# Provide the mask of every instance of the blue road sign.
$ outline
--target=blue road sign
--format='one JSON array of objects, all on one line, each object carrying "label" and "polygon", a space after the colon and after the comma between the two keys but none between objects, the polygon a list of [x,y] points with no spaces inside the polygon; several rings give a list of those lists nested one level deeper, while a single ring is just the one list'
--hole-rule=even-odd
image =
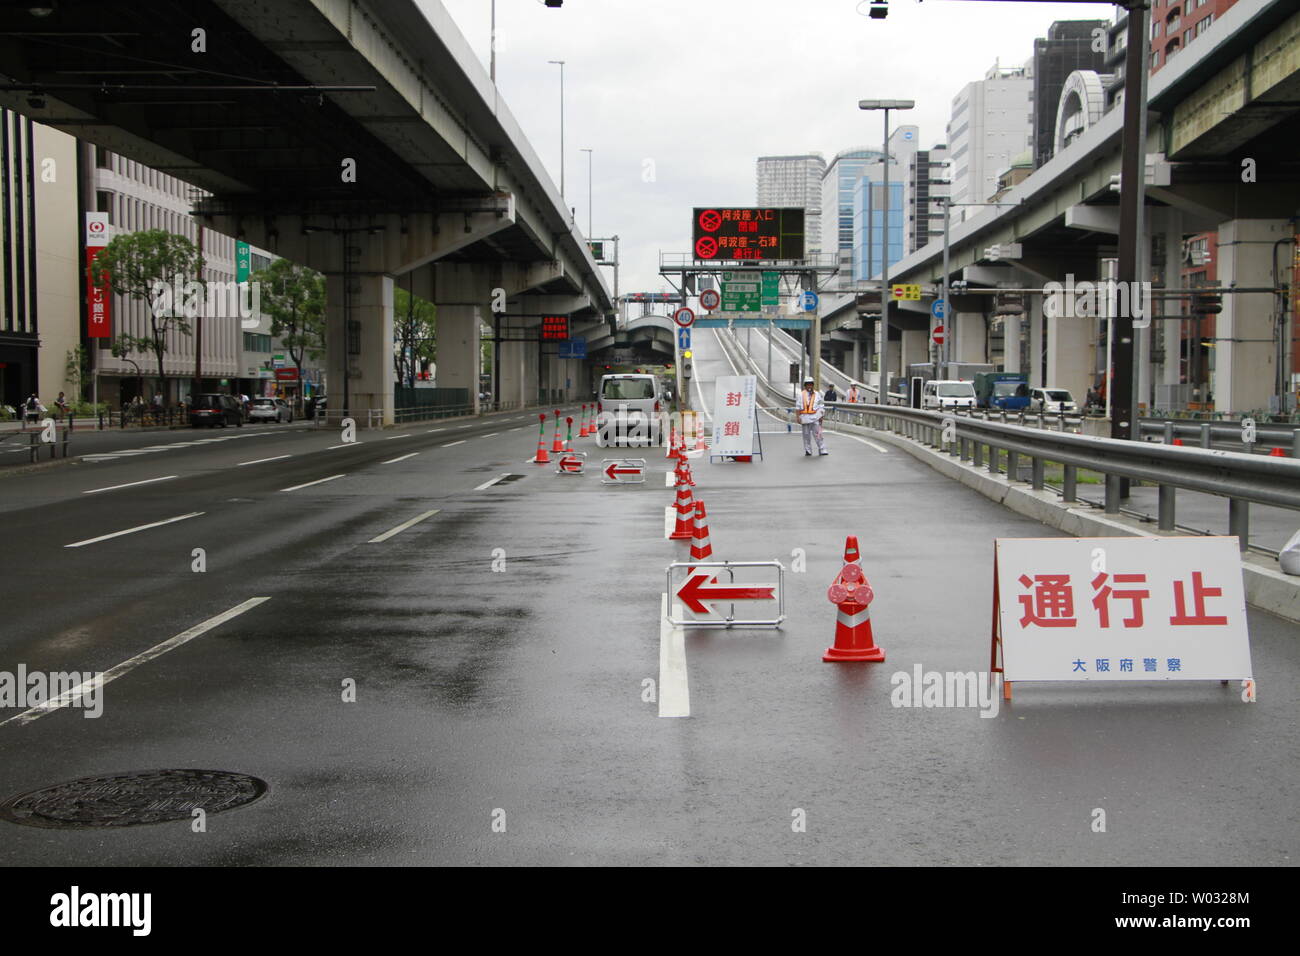
[{"label": "blue road sign", "polygon": [[936,299],[931,306],[931,312],[934,317],[941,320],[945,318],[945,300],[941,299]]},{"label": "blue road sign", "polygon": [[587,340],[584,338],[573,339],[563,340],[558,343],[558,357],[562,359],[587,359]]},{"label": "blue road sign", "polygon": [[803,310],[808,312],[815,311],[819,302],[819,297],[815,291],[805,291],[801,297],[801,306]]},{"label": "blue road sign", "polygon": [[678,344],[679,350],[685,351],[691,349],[691,328],[678,328]]}]

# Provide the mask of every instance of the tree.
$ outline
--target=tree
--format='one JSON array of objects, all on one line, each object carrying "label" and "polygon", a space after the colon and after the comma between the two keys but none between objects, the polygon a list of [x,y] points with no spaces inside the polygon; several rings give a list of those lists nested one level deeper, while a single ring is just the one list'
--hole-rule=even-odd
[{"label": "tree", "polygon": [[317,361],[326,351],[325,302],[326,278],[319,272],[284,259],[277,259],[266,268],[257,272],[253,278],[261,284],[261,310],[271,317],[271,335],[279,339],[293,362],[299,382],[297,397],[298,412],[302,414],[303,392],[301,387],[302,367],[305,357]]},{"label": "tree", "polygon": [[413,387],[417,368],[436,360],[436,306],[400,287],[394,287],[394,358],[395,372],[399,382],[408,387]]},{"label": "tree", "polygon": [[65,380],[71,387],[78,400],[85,400],[85,381],[91,374],[91,359],[90,352],[86,347],[79,345],[67,351],[65,365]]},{"label": "tree", "polygon": [[147,346],[148,340],[135,337],[128,334],[122,334],[112,340],[111,353],[114,357],[127,361],[135,368],[137,377],[137,393],[143,400],[143,379],[140,366],[129,354],[135,351],[143,351]]},{"label": "tree", "polygon": [[[187,238],[158,228],[123,234],[115,237],[94,260],[93,279],[98,284],[108,279],[114,292],[150,302],[149,336],[120,335],[115,346],[120,343],[132,350],[152,352],[156,360],[158,391],[163,392],[165,385],[164,364],[168,333],[175,330],[188,337],[191,333],[187,318],[198,314],[198,309],[204,308],[206,299],[202,277],[203,257]],[[178,275],[185,288],[186,307],[172,300],[170,292],[164,297],[157,294],[159,288],[172,286]]]}]

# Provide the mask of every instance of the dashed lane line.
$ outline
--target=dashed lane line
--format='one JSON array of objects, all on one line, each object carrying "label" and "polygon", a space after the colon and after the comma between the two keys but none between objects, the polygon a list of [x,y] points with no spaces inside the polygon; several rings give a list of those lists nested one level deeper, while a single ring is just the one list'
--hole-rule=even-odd
[{"label": "dashed lane line", "polygon": [[343,474],[338,474],[282,489],[279,489],[283,492],[289,492],[316,485],[334,480],[346,476]]},{"label": "dashed lane line", "polygon": [[396,463],[411,458],[421,453],[418,452],[412,452],[392,459],[381,462],[383,464],[387,464]]},{"label": "dashed lane line", "polygon": [[172,475],[148,479],[101,488],[83,491],[82,494],[92,494],[115,490],[173,479],[178,476]]},{"label": "dashed lane line", "polygon": [[472,490],[480,491],[490,487],[501,481],[508,476],[508,473],[504,473],[492,479],[477,486]]},{"label": "dashed lane line", "polygon": [[48,713],[84,699],[87,692],[101,693],[104,686],[129,672],[137,667],[177,648],[222,624],[271,599],[264,596],[251,598],[117,665],[100,675],[0,723],[0,727],[13,721],[22,724],[31,722]]},{"label": "dashed lane line", "polygon": [[421,514],[369,540],[367,543],[380,543],[396,535],[420,522],[425,520],[430,517],[439,513],[440,509],[432,509]]},{"label": "dashed lane line", "polygon": [[391,440],[409,437],[412,435],[408,434],[397,435],[391,436],[387,436],[382,440]]},{"label": "dashed lane line", "polygon": [[123,536],[129,534],[177,522],[205,514],[205,512],[193,512],[190,513],[100,536],[68,544],[63,547],[68,548],[76,548]]},{"label": "dashed lane line", "polygon": [[452,442],[443,444],[439,447],[448,448],[463,444],[467,442],[464,440],[458,440]]},{"label": "dashed lane line", "polygon": [[286,459],[292,457],[291,455],[286,454],[277,456],[238,463],[236,467]]},{"label": "dashed lane line", "polygon": [[328,446],[327,450],[331,450],[339,448],[358,446],[365,442],[355,441],[353,442],[348,442],[333,446]]}]

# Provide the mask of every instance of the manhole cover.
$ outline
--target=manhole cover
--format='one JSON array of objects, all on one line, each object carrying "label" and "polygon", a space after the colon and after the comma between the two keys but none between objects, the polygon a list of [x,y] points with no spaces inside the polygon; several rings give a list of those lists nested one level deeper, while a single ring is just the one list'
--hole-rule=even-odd
[{"label": "manhole cover", "polygon": [[253,802],[266,792],[267,784],[258,778],[233,772],[184,769],[166,769],[84,778],[39,789],[11,798],[0,805],[0,818],[24,825],[44,828],[73,829],[143,825],[192,818],[192,810],[201,808],[210,815]]}]

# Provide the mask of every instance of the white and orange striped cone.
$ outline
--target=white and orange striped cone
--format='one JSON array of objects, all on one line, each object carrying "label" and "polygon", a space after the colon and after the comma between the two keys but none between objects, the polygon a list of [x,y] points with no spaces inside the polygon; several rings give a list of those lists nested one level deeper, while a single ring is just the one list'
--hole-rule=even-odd
[{"label": "white and orange striped cone", "polygon": [[712,552],[707,523],[707,516],[704,501],[696,499],[692,540],[690,552],[690,559],[694,561],[705,561],[711,557]]},{"label": "white and orange striped cone", "polygon": [[679,472],[676,488],[676,525],[669,538],[675,540],[694,540],[694,517],[696,510],[693,496],[690,485]]},{"label": "white and orange striped cone", "polygon": [[668,458],[673,458],[677,457],[676,449],[677,443],[677,433],[675,420],[670,423],[670,436],[665,457]]},{"label": "white and orange striped cone", "polygon": [[580,438],[588,437],[595,432],[590,423],[589,418],[588,406],[584,404],[581,420],[581,427],[579,433]]},{"label": "white and orange striped cone", "polygon": [[554,453],[562,453],[564,450],[560,433],[560,412],[557,408],[554,412],[555,420],[555,430],[551,450]]},{"label": "white and orange striped cone", "polygon": [[539,415],[539,439],[537,451],[533,462],[539,464],[546,464],[550,461],[546,446],[545,431],[545,427],[546,415],[543,413]]},{"label": "white and orange striped cone", "polygon": [[860,557],[856,536],[847,536],[845,550],[845,564],[828,590],[828,599],[837,606],[837,619],[834,646],[828,648],[823,657],[824,662],[884,662],[885,651],[874,644],[868,606],[875,596],[858,561]]},{"label": "white and orange striped cone", "polygon": [[562,451],[567,453],[573,451],[572,444],[572,431],[573,417],[566,417],[567,431]]},{"label": "white and orange striped cone", "polygon": [[700,451],[709,449],[705,437],[704,429],[699,424],[697,418],[696,429],[697,439],[694,448],[694,450]]},{"label": "white and orange striped cone", "polygon": [[683,458],[679,458],[674,470],[676,476],[679,483],[683,481],[694,488],[695,484],[688,461]]}]

